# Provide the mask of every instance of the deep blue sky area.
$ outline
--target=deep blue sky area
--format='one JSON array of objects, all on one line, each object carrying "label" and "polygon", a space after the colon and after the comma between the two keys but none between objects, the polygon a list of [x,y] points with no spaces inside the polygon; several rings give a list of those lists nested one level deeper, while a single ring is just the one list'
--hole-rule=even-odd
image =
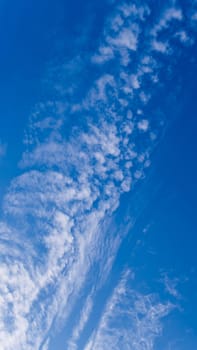
[{"label": "deep blue sky area", "polygon": [[[71,2],[63,0],[19,1],[3,0],[0,4],[0,227],[0,350],[197,350],[197,235],[197,179],[197,61],[197,0],[153,1],[78,0]],[[29,143],[23,141],[28,137]]]},{"label": "deep blue sky area", "polygon": [[[157,278],[158,271],[170,271],[171,276],[178,274],[180,277],[180,289],[182,290],[185,307],[187,309],[181,311],[179,317],[176,316],[170,325],[172,332],[172,336],[176,333],[185,340],[176,345],[178,349],[192,349],[196,347],[196,314],[197,310],[196,297],[196,267],[197,263],[196,250],[196,228],[197,168],[196,159],[197,140],[196,135],[197,125],[196,116],[197,110],[196,101],[197,97],[196,93],[197,89],[196,82],[193,78],[196,74],[196,64],[191,64],[189,71],[182,74],[184,85],[176,100],[181,107],[180,111],[173,122],[169,126],[160,144],[153,155],[154,170],[149,176],[148,184],[150,200],[140,219],[140,229],[146,221],[150,226],[147,235],[145,239],[146,255],[144,255],[144,247],[139,249],[137,256],[139,266],[143,258],[150,263],[144,266],[145,273],[151,280],[153,275]],[[186,335],[183,330],[185,326],[187,326]],[[161,343],[159,343],[158,349],[163,348]],[[169,116],[171,114],[169,105]]]},{"label": "deep blue sky area", "polygon": [[[94,48],[96,40],[86,42],[85,37],[88,32],[92,30],[95,40],[101,29],[110,5],[108,7],[105,1],[97,3],[88,1],[84,4],[84,2],[79,0],[68,5],[65,1],[59,0],[55,2],[53,0],[47,1],[36,1],[28,3],[20,0],[16,3],[12,1],[3,1],[0,6],[0,38],[1,42],[0,71],[1,78],[0,83],[0,112],[2,116],[0,127],[2,131],[1,136],[3,142],[9,141],[8,154],[12,159],[13,166],[6,163],[6,177],[11,178],[11,171],[14,171],[22,151],[22,140],[29,116],[33,109],[35,104],[40,102],[46,96],[41,83],[46,77],[46,73],[48,68],[54,60],[59,60],[72,59],[73,55],[77,54],[76,50],[79,50],[79,54]],[[77,42],[77,46],[72,44]]]}]

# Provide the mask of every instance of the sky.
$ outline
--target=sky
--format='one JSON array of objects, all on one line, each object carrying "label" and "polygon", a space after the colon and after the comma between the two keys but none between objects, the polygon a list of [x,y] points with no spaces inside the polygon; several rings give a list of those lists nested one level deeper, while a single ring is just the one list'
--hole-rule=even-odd
[{"label": "sky", "polygon": [[135,0],[77,0],[72,2],[65,0],[19,1],[1,0],[0,5],[0,190],[0,350],[197,350],[197,278],[196,231],[197,165],[196,161],[197,141],[197,61],[197,0]]}]

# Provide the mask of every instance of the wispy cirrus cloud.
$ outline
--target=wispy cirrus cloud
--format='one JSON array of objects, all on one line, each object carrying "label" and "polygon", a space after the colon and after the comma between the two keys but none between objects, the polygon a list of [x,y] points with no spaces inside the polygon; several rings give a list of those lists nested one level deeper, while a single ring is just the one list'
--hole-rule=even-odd
[{"label": "wispy cirrus cloud", "polygon": [[107,303],[99,323],[97,330],[95,331],[85,347],[85,350],[116,349],[124,349],[143,350],[141,349],[153,350],[155,339],[161,334],[162,328],[162,320],[166,315],[173,310],[174,306],[169,303],[162,303],[158,300],[158,296],[153,294],[142,294],[131,288],[132,280],[132,275],[130,271],[126,271],[115,288],[112,295]]},{"label": "wispy cirrus cloud", "polygon": [[75,328],[74,326],[73,332],[70,339],[68,343],[68,346],[69,350],[75,350],[78,348],[77,343],[78,340],[85,327],[87,322],[89,319],[93,306],[93,297],[92,293],[90,293],[87,298],[83,307],[81,311],[80,317],[76,326]]}]

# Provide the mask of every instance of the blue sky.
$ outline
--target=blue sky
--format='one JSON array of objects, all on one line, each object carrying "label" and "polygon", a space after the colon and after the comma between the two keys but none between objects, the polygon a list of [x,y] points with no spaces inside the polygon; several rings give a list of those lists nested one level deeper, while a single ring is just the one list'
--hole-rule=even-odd
[{"label": "blue sky", "polygon": [[197,312],[196,292],[197,288],[196,227],[197,169],[196,159],[197,101],[196,64],[197,0],[141,1],[117,1],[113,0],[91,1],[35,1],[29,4],[23,0],[16,2],[7,0],[0,3],[0,38],[1,44],[0,67],[0,198],[1,204],[0,227],[0,349],[5,350],[135,350],[193,350],[197,348],[196,316]]}]

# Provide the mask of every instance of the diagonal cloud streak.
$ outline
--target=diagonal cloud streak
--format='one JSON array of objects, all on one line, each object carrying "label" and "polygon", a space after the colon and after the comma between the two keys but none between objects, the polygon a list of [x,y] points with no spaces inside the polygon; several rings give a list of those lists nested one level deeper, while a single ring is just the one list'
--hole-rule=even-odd
[{"label": "diagonal cloud streak", "polygon": [[161,321],[169,312],[173,310],[174,306],[169,303],[162,303],[157,300],[157,295],[149,294],[144,295],[132,289],[131,285],[132,275],[130,271],[126,271],[115,288],[112,295],[109,299],[102,316],[97,330],[93,334],[85,347],[85,350],[103,350],[111,348],[115,350],[118,349],[149,350],[153,349],[155,340],[161,333],[162,328]]}]

